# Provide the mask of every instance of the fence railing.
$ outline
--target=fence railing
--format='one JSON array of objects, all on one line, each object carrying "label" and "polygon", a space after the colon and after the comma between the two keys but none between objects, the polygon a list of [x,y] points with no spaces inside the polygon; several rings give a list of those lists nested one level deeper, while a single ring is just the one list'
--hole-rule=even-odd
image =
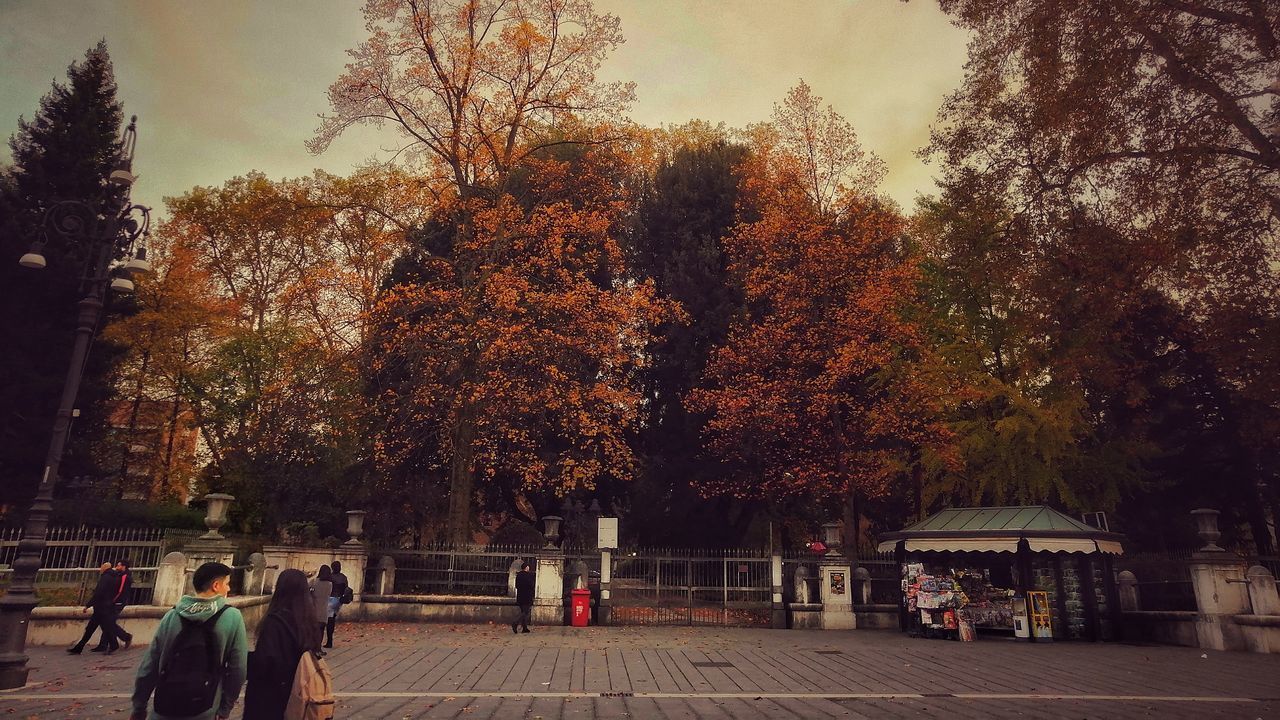
[{"label": "fence railing", "polygon": [[1195,611],[1197,607],[1189,566],[1193,550],[1177,550],[1163,552],[1137,553],[1118,556],[1113,563],[1116,574],[1125,571],[1132,572],[1137,581],[1139,606],[1141,610],[1164,611]]},{"label": "fence railing", "polygon": [[[152,598],[156,568],[166,552],[199,534],[198,532],[156,528],[117,528],[53,527],[46,532],[46,545],[41,556],[41,567],[36,576],[36,591],[42,605],[82,605],[91,595],[98,581],[101,564],[126,559],[130,561],[133,580],[129,604],[149,604]],[[12,574],[11,565],[17,558],[22,528],[0,528],[0,591],[7,589]]]},{"label": "fence railing", "polygon": [[389,556],[394,560],[396,569],[394,592],[400,594],[482,596],[504,596],[508,594],[509,575],[512,562],[518,559],[531,561],[539,549],[533,546],[466,546],[451,548],[417,549],[384,548],[371,551],[369,567],[376,567],[378,558]]}]

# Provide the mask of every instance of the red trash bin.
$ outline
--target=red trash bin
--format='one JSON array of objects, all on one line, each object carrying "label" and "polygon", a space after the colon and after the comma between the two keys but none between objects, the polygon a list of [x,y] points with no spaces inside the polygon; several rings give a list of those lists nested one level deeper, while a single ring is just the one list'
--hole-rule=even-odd
[{"label": "red trash bin", "polygon": [[571,623],[572,627],[585,627],[589,625],[590,611],[590,604],[591,594],[589,589],[573,589],[571,592],[571,606],[572,610]]}]

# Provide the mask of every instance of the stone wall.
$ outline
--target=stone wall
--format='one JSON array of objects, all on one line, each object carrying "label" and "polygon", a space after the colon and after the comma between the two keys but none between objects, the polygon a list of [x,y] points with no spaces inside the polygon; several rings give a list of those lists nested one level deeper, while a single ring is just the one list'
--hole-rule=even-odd
[{"label": "stone wall", "polygon": [[365,594],[360,602],[344,607],[341,615],[342,619],[369,622],[405,621],[455,623],[487,623],[508,624],[515,620],[518,613],[514,598],[495,596],[429,596],[407,595],[379,595]]},{"label": "stone wall", "polygon": [[[90,617],[78,607],[38,607],[33,610],[27,640],[29,645],[72,645],[79,640]],[[171,608],[138,605],[125,608],[119,620],[120,625],[134,636],[134,645],[145,645],[151,642],[162,618]],[[252,634],[265,614],[270,598],[266,596],[233,597],[228,600],[232,606],[238,608],[244,617],[248,631]]]}]

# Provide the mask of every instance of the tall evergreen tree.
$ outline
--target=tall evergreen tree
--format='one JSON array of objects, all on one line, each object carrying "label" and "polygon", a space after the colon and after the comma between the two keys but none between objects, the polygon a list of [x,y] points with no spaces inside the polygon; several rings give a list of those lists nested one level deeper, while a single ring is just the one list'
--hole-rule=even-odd
[{"label": "tall evergreen tree", "polygon": [[719,465],[703,455],[701,437],[705,418],[686,409],[684,399],[705,369],[711,349],[724,342],[730,321],[742,302],[740,290],[729,279],[722,239],[735,222],[739,180],[735,168],[747,157],[747,147],[718,140],[706,144],[694,143],[678,148],[656,173],[651,185],[643,191],[633,255],[634,270],[643,278],[652,279],[660,296],[681,303],[686,319],[665,323],[658,330],[658,340],[651,346],[652,366],[647,374],[645,416],[637,443],[643,459],[641,477],[632,491],[632,512],[646,516],[635,525],[662,529],[662,542],[697,545],[732,532],[733,518],[750,519],[732,498],[721,498],[710,504],[698,500],[694,480],[721,472]]},{"label": "tall evergreen tree", "polygon": [[[0,508],[24,508],[36,487],[71,350],[84,264],[75,247],[60,243],[52,232],[43,251],[49,264],[42,272],[21,268],[16,261],[42,233],[42,222],[49,207],[61,200],[80,200],[96,206],[108,200],[111,189],[103,182],[119,155],[122,110],[117,98],[113,69],[104,41],[86,52],[84,59],[69,66],[67,84],[54,83],[33,120],[20,119],[18,132],[9,139],[13,162],[0,185],[0,305],[5,315],[0,327],[0,377],[6,379],[0,385]],[[106,426],[111,387],[110,374],[117,351],[97,341],[86,366],[68,450],[61,467],[62,477],[96,474],[87,448]]]}]

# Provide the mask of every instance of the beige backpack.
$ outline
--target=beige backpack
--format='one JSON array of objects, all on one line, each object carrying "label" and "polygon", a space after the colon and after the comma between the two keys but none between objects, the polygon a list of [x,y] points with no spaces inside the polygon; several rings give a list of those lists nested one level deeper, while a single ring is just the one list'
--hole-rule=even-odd
[{"label": "beige backpack", "polygon": [[299,661],[289,699],[284,716],[285,720],[329,720],[334,717],[335,699],[332,689],[332,677],[326,662],[311,652],[304,652]]}]

